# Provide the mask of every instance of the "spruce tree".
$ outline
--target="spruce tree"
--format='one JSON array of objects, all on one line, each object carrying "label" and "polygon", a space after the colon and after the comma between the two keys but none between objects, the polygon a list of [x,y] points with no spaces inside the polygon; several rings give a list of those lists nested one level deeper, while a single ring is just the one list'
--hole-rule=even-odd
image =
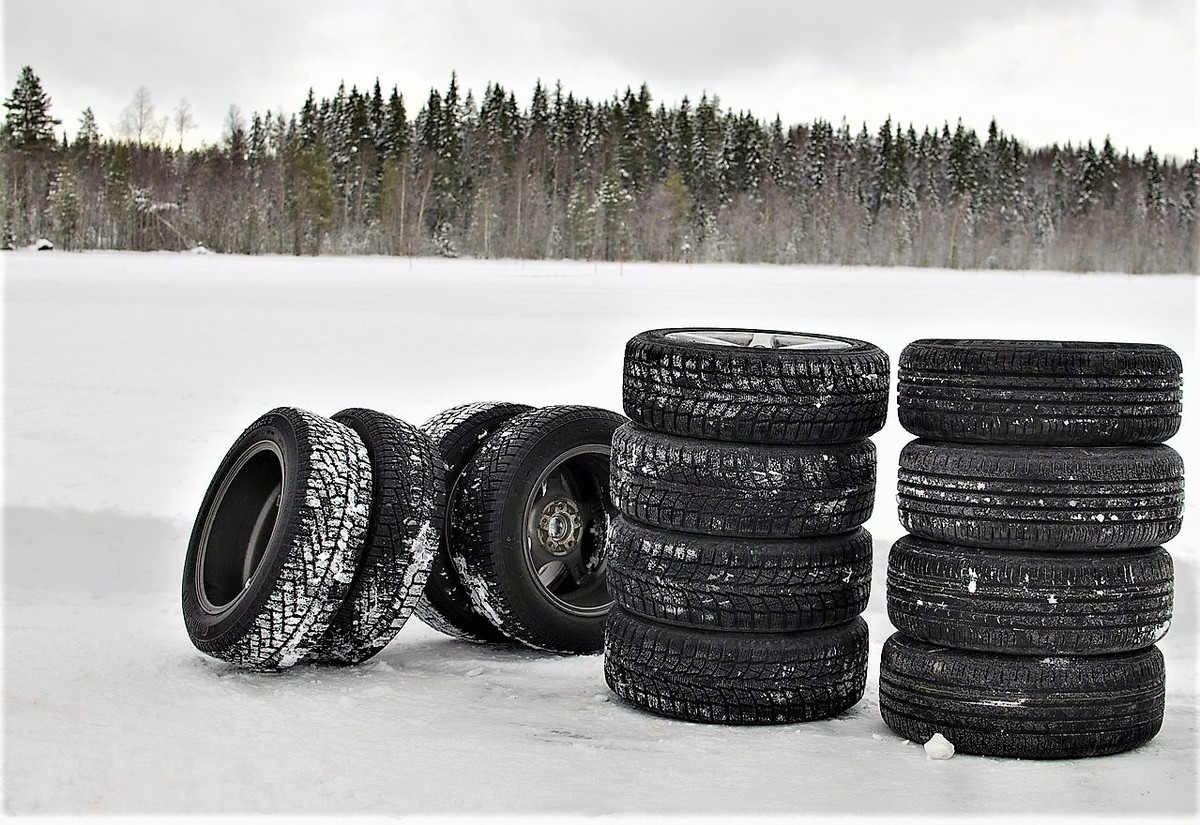
[{"label": "spruce tree", "polygon": [[62,122],[50,116],[50,97],[43,90],[40,79],[36,76],[30,66],[24,66],[21,70],[16,84],[11,95],[3,104],[8,111],[2,129],[5,140],[11,145],[18,148],[55,147],[54,127]]}]

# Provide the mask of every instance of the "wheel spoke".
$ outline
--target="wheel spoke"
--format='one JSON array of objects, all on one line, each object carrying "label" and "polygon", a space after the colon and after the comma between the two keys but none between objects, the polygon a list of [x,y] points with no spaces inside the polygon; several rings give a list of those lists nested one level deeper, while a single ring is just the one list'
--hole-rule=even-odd
[{"label": "wheel spoke", "polygon": [[573,578],[577,587],[582,585],[586,579],[591,573],[583,562],[582,555],[579,551],[575,551],[560,558]]},{"label": "wheel spoke", "polygon": [[561,559],[553,554],[542,545],[535,535],[529,537],[530,549],[530,555],[535,571],[540,571],[548,565]]}]

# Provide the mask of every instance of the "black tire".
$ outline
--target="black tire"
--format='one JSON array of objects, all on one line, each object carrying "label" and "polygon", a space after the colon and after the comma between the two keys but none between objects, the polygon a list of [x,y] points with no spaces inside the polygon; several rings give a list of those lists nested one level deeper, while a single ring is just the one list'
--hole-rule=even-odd
[{"label": "black tire", "polygon": [[966,649],[1021,655],[1091,655],[1131,651],[1151,646],[1167,632],[1172,614],[1173,567],[1170,555],[1163,547],[1088,555],[968,548],[904,536],[891,547],[887,573],[887,607],[892,624],[912,639]]},{"label": "black tire", "polygon": [[423,595],[415,610],[416,615],[429,626],[445,634],[470,641],[485,643],[510,643],[510,639],[473,608],[469,594],[454,567],[450,555],[450,520],[462,470],[483,442],[502,425],[515,416],[534,408],[527,405],[504,402],[480,402],[455,406],[435,415],[420,427],[431,439],[444,463],[445,497],[437,508],[442,515],[438,548],[434,558]]},{"label": "black tire", "polygon": [[279,407],[258,418],[240,435],[222,460],[206,492],[190,537],[182,581],[182,611],[189,638],[200,651],[238,666],[256,670],[277,670],[298,663],[321,639],[349,589],[366,536],[370,513],[372,476],[367,450],[354,431],[336,422],[296,408]]},{"label": "black tire", "polygon": [[900,736],[923,743],[939,732],[961,753],[1039,759],[1092,757],[1126,751],[1149,741],[1161,728],[1165,699],[1165,660],[1156,646],[1129,653],[1080,657],[1007,656],[941,647],[913,640],[897,632],[883,644],[879,692],[881,714],[885,723]]},{"label": "black tire", "polygon": [[688,721],[725,724],[769,724],[809,721],[831,717],[855,705],[863,696],[867,676],[868,627],[860,616],[843,625],[797,633],[747,634],[682,628],[645,620],[616,607],[610,614],[606,636],[604,666],[606,682],[617,696],[651,712]]},{"label": "black tire", "polygon": [[934,439],[980,443],[1095,446],[1160,443],[1174,436],[1181,422],[1182,361],[1171,348],[1155,344],[1081,342],[927,339],[913,342],[903,349],[898,362],[898,414],[901,425],[914,435]]},{"label": "black tire", "polygon": [[534,648],[564,652],[594,652],[602,649],[605,618],[612,604],[605,582],[607,530],[615,510],[608,488],[611,434],[625,419],[606,410],[582,406],[551,406],[518,414],[490,436],[462,471],[460,491],[453,508],[451,550],[454,567],[466,585],[475,609],[508,637]]},{"label": "black tire", "polygon": [[613,493],[622,512],[639,522],[670,530],[733,537],[799,538],[848,532],[863,524],[870,516],[874,504],[876,459],[875,445],[867,439],[846,444],[795,446],[740,444],[671,436],[627,425],[618,429],[613,438]]},{"label": "black tire", "polygon": [[[780,444],[840,443],[860,440],[880,430],[886,419],[890,376],[888,356],[876,345],[851,338],[813,334],[753,330],[676,328],[651,330],[637,334],[626,344],[623,381],[623,403],[626,414],[637,424],[661,432],[682,436],[749,443]],[[779,345],[791,339],[809,339],[801,344],[821,348],[787,349]],[[704,342],[707,332],[715,343]]]},{"label": "black tire", "polygon": [[337,412],[331,419],[350,428],[363,440],[370,458],[373,478],[371,517],[365,542],[349,592],[330,624],[329,630],[307,658],[320,663],[357,664],[375,655],[393,639],[415,608],[421,596],[437,547],[442,518],[435,516],[436,503],[445,499],[443,465],[427,435],[398,418],[358,407]]},{"label": "black tire", "polygon": [[872,548],[871,535],[863,529],[832,536],[804,539],[738,539],[695,535],[649,527],[620,516],[615,519],[609,533],[608,586],[618,605],[631,613],[654,621],[688,627],[745,632],[795,632],[846,623],[866,609],[870,589]]},{"label": "black tire", "polygon": [[1058,551],[1104,551],[1151,547],[1165,543],[1179,533],[1183,508],[1183,463],[1177,452],[1165,445],[1090,448],[971,445],[917,440],[906,445],[900,453],[898,484],[899,520],[910,533],[936,541],[980,547]]}]

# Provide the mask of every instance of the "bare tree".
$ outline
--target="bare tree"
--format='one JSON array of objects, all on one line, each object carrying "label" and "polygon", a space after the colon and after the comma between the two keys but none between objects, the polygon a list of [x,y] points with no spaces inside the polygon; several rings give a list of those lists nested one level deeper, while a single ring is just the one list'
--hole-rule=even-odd
[{"label": "bare tree", "polygon": [[181,99],[173,113],[172,120],[172,125],[178,136],[179,141],[178,145],[179,151],[183,151],[183,145],[186,132],[196,127],[196,122],[193,116],[190,103],[185,99]]},{"label": "bare tree", "polygon": [[124,138],[135,142],[140,145],[161,143],[166,127],[167,118],[158,118],[148,89],[143,85],[138,87],[132,100],[122,112],[118,126],[118,133]]}]

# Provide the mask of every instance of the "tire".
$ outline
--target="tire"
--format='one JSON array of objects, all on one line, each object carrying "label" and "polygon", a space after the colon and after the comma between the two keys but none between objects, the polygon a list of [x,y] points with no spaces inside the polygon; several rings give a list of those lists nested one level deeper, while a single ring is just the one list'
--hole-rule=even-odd
[{"label": "tire", "polygon": [[868,628],[860,616],[843,625],[797,633],[747,634],[681,628],[640,619],[617,606],[609,617],[605,648],[604,667],[606,683],[618,697],[653,713],[694,722],[751,725],[809,721],[831,717],[855,705],[863,696],[867,674]]},{"label": "tire", "polygon": [[892,545],[887,569],[887,608],[892,625],[912,639],[959,648],[1017,655],[1091,655],[1133,651],[1151,646],[1166,633],[1172,616],[1173,567],[1170,555],[1163,547],[1088,555],[1061,554],[959,547],[906,536]]},{"label": "tire", "polygon": [[971,445],[916,440],[906,445],[900,453],[898,484],[899,517],[904,527],[915,536],[947,543],[981,547],[1057,551],[1106,551],[1153,547],[1164,543],[1179,533],[1183,508],[1183,463],[1177,452],[1165,445],[1096,448]]},{"label": "tire", "polygon": [[189,638],[201,652],[249,670],[284,669],[301,660],[321,639],[349,589],[366,536],[370,512],[372,476],[367,450],[354,431],[338,423],[296,408],[279,407],[256,419],[238,438],[222,460],[206,492],[189,540],[182,585],[182,611]]},{"label": "tire", "polygon": [[953,441],[1037,445],[1107,446],[1161,443],[1176,434],[1181,422],[1182,360],[1171,348],[1155,344],[1080,342],[927,339],[913,342],[903,349],[898,364],[898,417],[903,428],[920,437]]},{"label": "tire", "polygon": [[624,355],[623,402],[625,413],[637,424],[656,431],[680,436],[749,443],[780,444],[842,443],[860,440],[880,430],[886,420],[890,374],[888,356],[877,346],[857,339],[813,334],[726,329],[677,329],[646,330],[628,341]]},{"label": "tire", "polygon": [[453,562],[477,611],[508,637],[534,648],[564,652],[594,652],[602,649],[605,618],[612,604],[605,582],[607,530],[615,511],[608,488],[610,444],[613,432],[625,419],[609,411],[583,406],[551,406],[518,414],[490,436],[462,471],[459,494],[453,508],[451,549]]},{"label": "tire", "polygon": [[739,444],[671,436],[627,425],[613,434],[613,494],[622,512],[637,521],[663,529],[730,537],[799,538],[840,533],[854,530],[869,518],[874,504],[876,457],[875,446],[868,440],[836,445],[794,446]]},{"label": "tire", "polygon": [[693,628],[748,632],[795,632],[846,623],[866,609],[870,587],[872,551],[871,535],[863,528],[834,536],[804,539],[737,539],[694,535],[644,526],[621,516],[615,519],[609,533],[608,586],[618,605],[631,614],[658,622]]},{"label": "tire", "polygon": [[513,417],[534,408],[527,405],[503,402],[483,402],[458,405],[435,415],[420,427],[431,439],[444,465],[445,497],[437,508],[443,515],[439,532],[439,542],[423,595],[415,610],[416,615],[429,626],[445,634],[473,642],[490,643],[510,643],[510,639],[473,608],[469,594],[450,560],[450,520],[462,470],[481,444],[497,429]]},{"label": "tire", "polygon": [[331,419],[350,428],[362,439],[370,458],[373,478],[371,517],[365,542],[349,591],[325,635],[308,658],[321,663],[357,664],[375,655],[393,639],[415,608],[421,596],[437,548],[441,518],[435,518],[436,503],[444,500],[444,475],[441,461],[427,435],[399,419],[371,410],[350,407],[335,414]]},{"label": "tire", "polygon": [[1164,659],[1156,646],[1129,653],[1081,657],[1006,656],[940,647],[907,638],[898,632],[883,644],[879,694],[882,720],[899,735],[923,744],[936,732],[942,734],[959,752],[992,756],[1047,759],[1099,756],[1130,750],[1150,740],[1161,727],[1165,701]]}]

